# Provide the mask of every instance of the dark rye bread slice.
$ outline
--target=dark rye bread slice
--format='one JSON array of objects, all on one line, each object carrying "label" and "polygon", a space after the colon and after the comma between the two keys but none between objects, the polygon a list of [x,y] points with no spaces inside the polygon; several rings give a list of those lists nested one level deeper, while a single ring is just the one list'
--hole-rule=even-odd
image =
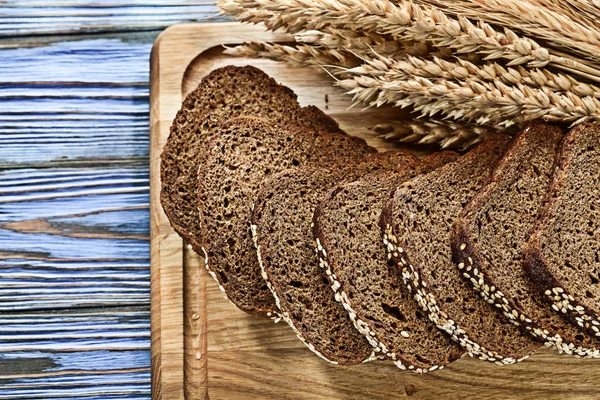
[{"label": "dark rye bread slice", "polygon": [[596,338],[600,337],[600,151],[600,125],[593,123],[585,123],[573,129],[565,136],[555,171],[538,220],[532,235],[524,248],[524,266],[537,289],[553,310],[575,323],[581,330]]},{"label": "dark rye bread slice", "polygon": [[312,234],[312,215],[320,200],[334,184],[344,180],[353,180],[370,171],[385,169],[396,169],[400,165],[417,161],[414,156],[401,152],[374,155],[357,164],[347,166],[341,163],[331,169],[321,168],[307,168],[284,171],[265,182],[256,198],[252,219],[252,231],[264,278],[276,299],[284,320],[292,327],[300,339],[315,353],[330,362],[342,364],[356,364],[369,359],[373,349],[364,336],[355,329],[342,305],[336,301],[326,277],[319,267]]},{"label": "dark rye bread slice", "polygon": [[430,318],[438,327],[446,332],[472,356],[500,364],[510,364],[527,357],[541,345],[512,324],[508,323],[483,300],[462,277],[462,272],[452,263],[451,244],[452,227],[459,214],[485,182],[510,141],[507,136],[498,134],[488,138],[485,142],[456,161],[425,175],[419,176],[399,186],[393,197],[387,204],[382,214],[383,240],[387,247],[388,254],[407,286],[411,289],[415,299],[427,312]]},{"label": "dark rye bread slice", "polygon": [[341,134],[323,134],[300,128],[280,127],[267,120],[246,117],[234,119],[223,125],[218,134],[214,136],[198,157],[198,197],[196,203],[199,208],[202,243],[192,242],[194,249],[205,256],[207,268],[231,301],[242,310],[260,315],[272,316],[277,310],[274,300],[260,274],[260,267],[253,247],[250,230],[250,215],[255,193],[264,179],[272,174],[294,166],[315,165],[323,166],[333,162],[343,163],[363,157],[376,151],[360,139]]},{"label": "dark rye bread slice", "polygon": [[400,278],[388,265],[379,227],[381,211],[394,189],[403,182],[419,174],[429,172],[458,158],[457,153],[447,151],[433,154],[417,164],[407,164],[395,170],[370,173],[353,182],[336,186],[321,202],[313,215],[313,235],[317,244],[320,264],[325,271],[337,300],[341,302],[358,330],[365,335],[378,354],[383,354],[392,359],[399,368],[421,372],[434,371],[460,357],[464,352],[432,323],[413,300]]},{"label": "dark rye bread slice", "polygon": [[279,84],[259,69],[249,66],[227,66],[213,71],[203,79],[197,88],[186,97],[172,124],[170,134],[161,154],[161,204],[175,231],[187,241],[200,241],[196,195],[197,188],[198,154],[205,148],[210,137],[219,131],[219,126],[231,118],[242,116],[253,116],[271,119],[281,124],[292,123],[311,130],[327,132],[342,132],[335,121],[328,117],[317,108],[312,106],[300,108],[295,95],[290,89]]},{"label": "dark rye bread slice", "polygon": [[521,131],[496,167],[489,182],[471,201],[455,224],[452,242],[453,259],[465,278],[484,299],[501,311],[508,321],[520,326],[539,340],[556,347],[559,352],[581,356],[599,356],[599,343],[584,335],[574,326],[552,312],[532,285],[522,265],[522,247],[530,235],[548,186],[563,135],[561,128],[541,122],[531,124]]}]

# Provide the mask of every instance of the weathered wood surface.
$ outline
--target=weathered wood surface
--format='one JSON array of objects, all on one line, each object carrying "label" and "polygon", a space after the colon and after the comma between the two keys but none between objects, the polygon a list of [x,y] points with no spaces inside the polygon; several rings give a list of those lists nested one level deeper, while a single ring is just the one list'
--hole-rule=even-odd
[{"label": "weathered wood surface", "polygon": [[[600,394],[596,384],[600,378],[600,360],[582,360],[557,354],[545,348],[518,365],[500,367],[465,357],[440,372],[421,376],[410,372],[403,372],[388,363],[379,362],[344,368],[331,365],[312,354],[284,323],[275,324],[268,320],[259,320],[240,311],[227,300],[201,266],[203,261],[186,248],[171,228],[158,202],[159,177],[158,156],[168,134],[168,128],[185,95],[195,88],[202,77],[213,69],[227,64],[256,65],[295,91],[303,105],[314,104],[336,118],[348,133],[367,138],[370,143],[382,150],[396,145],[375,139],[370,130],[375,124],[402,118],[396,109],[373,109],[360,113],[348,109],[350,99],[331,85],[330,79],[323,71],[293,68],[266,60],[250,60],[223,55],[220,43],[235,44],[245,40],[285,40],[285,37],[265,33],[261,28],[229,24],[182,24],[168,29],[161,36],[154,49],[152,62],[151,129],[152,329],[153,382],[155,399],[184,398],[204,398],[207,392],[211,399],[390,399],[410,396],[421,399],[597,399]],[[197,287],[206,287],[203,297],[198,295]],[[191,382],[186,380],[188,371],[197,379]]]},{"label": "weathered wood surface", "polygon": [[150,343],[149,146],[149,60],[152,44],[160,31],[175,22],[202,20],[216,11],[211,1],[150,0],[146,2],[114,0],[0,0],[0,399],[150,399]]}]

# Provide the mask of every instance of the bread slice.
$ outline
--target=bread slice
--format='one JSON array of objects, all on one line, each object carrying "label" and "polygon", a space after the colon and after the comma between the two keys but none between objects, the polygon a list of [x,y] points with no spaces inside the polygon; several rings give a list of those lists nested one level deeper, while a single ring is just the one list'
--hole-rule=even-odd
[{"label": "bread slice", "polygon": [[456,161],[428,174],[419,176],[401,185],[383,210],[381,223],[384,230],[383,238],[388,250],[388,255],[401,273],[405,283],[412,291],[415,298],[436,325],[447,333],[473,356],[500,364],[510,364],[527,357],[541,345],[512,324],[508,323],[483,300],[461,276],[462,272],[453,265],[450,244],[452,226],[462,210],[484,183],[506,148],[509,140],[507,136],[499,134],[489,138],[485,142]]},{"label": "bread slice", "polygon": [[417,160],[407,153],[383,153],[370,157],[360,164],[346,166],[341,163],[332,169],[318,168],[307,168],[285,171],[274,176],[264,183],[256,199],[252,220],[253,235],[264,277],[276,299],[284,319],[295,331],[300,339],[315,353],[330,362],[342,364],[356,364],[369,359],[373,349],[364,337],[355,329],[342,305],[336,302],[326,277],[319,267],[312,234],[312,215],[318,203],[335,184],[344,180],[352,180],[369,171],[394,168]]},{"label": "bread slice", "polygon": [[242,116],[254,116],[268,118],[281,124],[291,123],[316,131],[341,133],[337,123],[315,107],[300,108],[295,95],[290,89],[277,83],[258,68],[247,66],[227,66],[213,71],[203,79],[197,88],[186,97],[172,124],[170,134],[161,154],[161,201],[164,211],[175,231],[187,241],[200,241],[200,232],[196,196],[196,176],[198,169],[198,154],[205,149],[209,138],[219,131],[219,126],[231,118]]},{"label": "bread slice", "polygon": [[446,151],[428,157],[418,164],[404,164],[395,170],[379,171],[368,174],[354,182],[338,185],[321,201],[313,216],[313,235],[317,243],[320,265],[325,271],[337,300],[341,301],[355,326],[369,341],[378,353],[384,354],[393,360],[399,368],[423,372],[436,370],[458,358],[465,352],[432,324],[406,290],[398,274],[391,270],[387,262],[385,248],[382,243],[379,225],[381,210],[395,188],[401,183],[421,173],[426,173],[458,158],[458,153]]},{"label": "bread slice", "polygon": [[525,268],[537,289],[554,311],[571,320],[585,332],[596,338],[600,338],[600,146],[600,125],[595,123],[585,123],[573,129],[565,136],[555,171],[538,220],[533,232],[524,249]]},{"label": "bread slice", "polygon": [[[475,196],[464,210],[455,225],[452,243],[453,258],[456,265],[460,265],[466,279],[483,298],[502,312],[508,321],[520,326],[536,338],[564,353],[591,357],[600,355],[599,344],[579,332],[577,328],[549,310],[542,298],[533,287],[522,265],[521,249],[531,232],[548,186],[563,135],[561,128],[536,121],[523,129],[513,142],[503,158],[495,169],[489,183]],[[463,266],[470,266],[469,271]]]},{"label": "bread slice", "polygon": [[341,134],[323,134],[300,128],[280,127],[267,120],[246,117],[234,119],[221,127],[219,133],[212,138],[207,147],[198,157],[198,198],[196,203],[199,209],[202,242],[192,241],[192,245],[199,254],[204,254],[208,269],[232,302],[242,310],[264,316],[273,316],[277,309],[273,298],[260,274],[260,269],[252,243],[250,228],[251,209],[256,192],[263,180],[273,173],[297,166],[312,165],[326,165],[332,162],[345,163],[375,152],[364,140]]}]

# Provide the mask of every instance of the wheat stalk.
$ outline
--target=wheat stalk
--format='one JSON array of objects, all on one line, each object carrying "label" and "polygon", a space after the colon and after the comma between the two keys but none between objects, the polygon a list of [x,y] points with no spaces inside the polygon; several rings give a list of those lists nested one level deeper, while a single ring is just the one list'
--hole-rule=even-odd
[{"label": "wheat stalk", "polygon": [[490,23],[506,26],[513,26],[523,33],[546,41],[556,47],[564,49],[594,61],[600,60],[600,30],[593,26],[587,26],[578,22],[580,18],[576,20],[569,17],[563,12],[559,13],[540,5],[531,3],[525,0],[419,0],[419,2],[435,5],[449,12],[459,14],[469,18],[476,19],[480,18]]},{"label": "wheat stalk", "polygon": [[391,124],[387,124],[375,127],[375,133],[382,138],[389,140],[395,140],[402,143],[409,143],[427,145],[436,145],[443,149],[454,148],[462,150],[466,150],[483,141],[488,136],[497,132],[502,129],[496,127],[480,126],[450,121],[441,121],[433,119],[424,120],[422,119],[410,119],[412,120],[395,121]]},{"label": "wheat stalk", "polygon": [[590,120],[600,121],[600,100],[590,96],[580,97],[570,92],[558,94],[544,88],[533,88],[523,85],[509,86],[498,81],[490,82],[480,82],[469,79],[452,81],[441,79],[429,79],[417,76],[409,79],[388,81],[382,76],[357,75],[337,81],[337,85],[345,89],[354,97],[354,101],[364,103],[370,106],[379,106],[385,104],[392,104],[402,108],[411,107],[422,116],[443,115],[445,119],[459,120],[485,125],[508,127],[523,124],[527,121],[540,118],[550,121],[577,124]]},{"label": "wheat stalk", "polygon": [[506,67],[494,62],[488,62],[477,64],[459,58],[452,61],[440,59],[434,56],[430,59],[408,55],[400,58],[388,57],[378,54],[370,57],[366,56],[362,57],[364,63],[351,69],[343,69],[344,75],[358,76],[363,75],[376,76],[388,82],[410,78],[417,76],[427,78],[441,78],[451,80],[463,80],[468,79],[475,82],[500,82],[511,86],[524,85],[532,87],[541,88],[558,93],[572,93],[579,97],[587,96],[600,97],[600,88],[593,85],[578,81],[570,76],[550,71],[546,69],[527,69],[520,66],[516,67]]},{"label": "wheat stalk", "polygon": [[224,53],[229,55],[246,57],[251,58],[265,58],[277,61],[283,61],[297,67],[314,66],[326,66],[333,65],[342,67],[351,68],[361,64],[361,60],[353,54],[343,50],[317,48],[317,47],[305,45],[290,46],[273,43],[255,42],[250,42],[233,47],[226,47]]},{"label": "wheat stalk", "polygon": [[548,65],[600,82],[600,70],[577,59],[554,54],[531,39],[522,37],[507,29],[502,33],[496,32],[493,27],[480,21],[475,24],[463,17],[451,18],[435,7],[416,5],[409,1],[398,1],[397,5],[386,0],[217,0],[223,13],[233,15],[239,20],[254,23],[263,23],[270,29],[283,29],[292,33],[309,30],[345,29],[389,35],[398,41],[411,40],[429,42],[438,47],[449,47],[458,54],[463,53],[477,52],[485,56],[486,60],[501,59],[508,60],[508,65],[526,64],[530,67],[542,67]]},{"label": "wheat stalk", "polygon": [[543,0],[530,0],[533,4],[547,8],[559,13],[562,13],[570,17],[575,20],[584,21],[589,26],[600,28],[600,2],[596,0],[591,1],[589,0],[555,0],[551,1]]},{"label": "wheat stalk", "polygon": [[[319,46],[330,49],[344,50],[358,54],[381,54],[390,55],[407,53],[408,54],[422,56],[428,55],[431,49],[426,43],[410,41],[400,42],[392,39],[388,36],[381,35],[374,33],[364,33],[346,30],[331,30],[327,32],[312,30],[295,34],[294,38],[297,43]],[[447,50],[444,56],[448,56]]]}]

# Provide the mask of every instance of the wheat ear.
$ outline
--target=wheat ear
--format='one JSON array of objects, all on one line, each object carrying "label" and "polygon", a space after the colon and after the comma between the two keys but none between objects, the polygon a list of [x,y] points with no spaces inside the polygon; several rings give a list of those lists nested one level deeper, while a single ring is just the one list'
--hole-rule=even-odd
[{"label": "wheat ear", "polygon": [[579,97],[587,96],[600,97],[600,88],[593,85],[578,81],[570,76],[550,71],[546,69],[527,69],[520,66],[516,67],[506,67],[494,62],[487,62],[476,64],[459,58],[452,60],[444,60],[434,56],[430,59],[408,55],[399,58],[376,54],[362,57],[364,63],[351,69],[342,69],[345,75],[356,76],[364,75],[375,76],[388,82],[403,80],[417,76],[427,78],[441,78],[449,80],[463,80],[468,79],[474,82],[500,82],[511,86],[524,85],[547,90],[558,93],[572,93]]},{"label": "wheat ear", "polygon": [[306,45],[298,45],[294,47],[275,43],[253,42],[249,42],[244,44],[233,47],[226,47],[224,53],[229,55],[246,57],[251,58],[264,58],[286,62],[294,66],[302,67],[307,66],[327,66],[332,65],[351,68],[361,64],[361,60],[353,54],[343,50],[317,48],[317,47]]},{"label": "wheat ear", "polygon": [[217,0],[223,13],[234,15],[241,21],[263,23],[270,29],[283,29],[293,33],[305,30],[346,29],[390,35],[397,41],[411,40],[431,42],[434,46],[448,47],[459,53],[479,52],[488,60],[501,58],[509,61],[508,65],[526,64],[531,67],[540,67],[551,65],[578,75],[600,82],[600,70],[574,58],[569,58],[554,54],[531,39],[519,36],[506,28],[504,34],[496,32],[493,27],[480,21],[475,24],[460,15],[457,19],[449,17],[437,8],[430,6],[420,6],[408,1],[398,1],[398,5],[386,0]]},{"label": "wheat ear", "polygon": [[402,108],[411,107],[422,116],[442,115],[446,119],[460,120],[481,125],[488,125],[506,127],[521,125],[530,120],[541,118],[550,121],[577,124],[590,120],[600,120],[600,101],[592,96],[580,97],[572,93],[558,94],[544,88],[533,88],[523,85],[509,86],[500,82],[479,82],[469,79],[452,81],[441,79],[431,79],[416,77],[404,80],[386,81],[385,76],[365,75],[360,74],[337,81],[337,85],[347,90],[349,94],[354,96],[354,101],[373,106],[392,104]]},{"label": "wheat ear", "polygon": [[551,1],[545,0],[530,0],[531,3],[548,8],[556,12],[565,14],[576,20],[585,21],[586,25],[597,27],[595,28],[600,28],[600,2],[596,0],[555,0]]},{"label": "wheat ear", "polygon": [[428,3],[439,7],[450,13],[459,14],[472,19],[481,19],[487,22],[504,26],[513,26],[524,34],[543,40],[555,47],[564,49],[588,59],[595,61],[600,60],[600,30],[593,26],[589,26],[579,23],[580,19],[574,20],[562,13],[558,13],[545,7],[522,0],[419,0],[420,3]]},{"label": "wheat ear", "polygon": [[[298,43],[325,47],[323,48],[342,50],[360,54],[383,54],[387,55],[408,54],[419,56],[424,56],[430,53],[431,48],[426,43],[410,41],[400,42],[392,39],[388,36],[371,33],[364,34],[359,32],[344,30],[331,30],[327,32],[313,30],[294,34],[294,39]],[[439,53],[443,58],[452,55],[448,48]]]},{"label": "wheat ear", "polygon": [[411,120],[395,121],[391,124],[378,125],[374,131],[381,137],[388,140],[394,140],[403,143],[408,143],[432,145],[436,145],[443,149],[453,148],[462,150],[466,150],[483,141],[488,136],[501,130],[499,128],[462,123],[451,121],[441,121],[433,119],[409,119]]}]

